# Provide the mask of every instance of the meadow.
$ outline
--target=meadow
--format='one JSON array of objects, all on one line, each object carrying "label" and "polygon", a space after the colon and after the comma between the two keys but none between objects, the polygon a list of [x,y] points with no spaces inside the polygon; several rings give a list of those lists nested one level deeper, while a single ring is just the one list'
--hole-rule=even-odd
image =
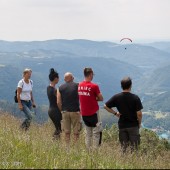
[{"label": "meadow", "polygon": [[20,123],[21,125],[21,120],[16,118],[11,115],[7,113],[0,113],[0,158],[1,156],[0,165],[0,169],[170,169],[170,144],[165,140],[160,140],[155,133],[145,129],[141,129],[141,143],[138,153],[133,153],[127,152],[126,154],[122,154],[120,146],[118,139],[118,130],[116,125],[114,125],[110,128],[106,127],[103,131],[103,139],[102,144],[97,151],[93,150],[89,153],[86,149],[84,140],[85,134],[84,130],[81,131],[79,142],[75,144],[71,141],[71,147],[69,152],[66,150],[64,140],[64,134],[62,134],[61,139],[57,141],[53,140],[52,136],[54,128],[51,122],[49,121],[41,125],[32,122],[30,130],[26,132],[19,129]]}]

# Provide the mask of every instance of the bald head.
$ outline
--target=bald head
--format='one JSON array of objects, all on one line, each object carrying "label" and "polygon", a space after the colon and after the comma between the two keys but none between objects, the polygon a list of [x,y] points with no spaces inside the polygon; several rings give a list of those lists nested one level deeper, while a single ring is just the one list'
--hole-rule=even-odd
[{"label": "bald head", "polygon": [[64,78],[65,82],[69,82],[73,81],[74,78],[72,73],[68,72],[67,72],[64,74]]}]

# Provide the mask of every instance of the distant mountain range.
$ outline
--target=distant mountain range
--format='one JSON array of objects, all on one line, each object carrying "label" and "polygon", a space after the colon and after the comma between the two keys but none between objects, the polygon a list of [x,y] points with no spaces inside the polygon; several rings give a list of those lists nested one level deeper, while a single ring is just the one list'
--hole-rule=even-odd
[{"label": "distant mountain range", "polygon": [[[98,83],[104,96],[105,101],[114,94],[121,91],[120,84],[120,80],[125,76],[130,76],[133,80],[133,92],[137,93],[141,98],[145,109],[158,109],[155,101],[159,102],[162,111],[166,107],[165,111],[170,111],[170,105],[166,103],[170,102],[170,88],[169,83],[170,73],[170,42],[163,42],[148,44],[132,44],[128,45],[124,44],[118,44],[110,42],[102,42],[86,40],[49,40],[47,41],[19,42],[14,42],[0,41],[0,80],[1,78],[0,87],[0,99],[13,102],[14,91],[17,85],[17,83],[22,76],[22,70],[26,67],[32,68],[33,72],[32,78],[34,82],[34,94],[38,104],[44,104],[48,105],[48,102],[46,94],[46,88],[49,83],[48,78],[49,70],[52,66],[59,72],[60,78],[59,86],[63,81],[63,74],[68,71],[72,72],[75,77],[75,81],[79,82],[83,80],[83,67],[92,67],[95,73],[94,82]],[[160,95],[164,95],[167,100],[160,100]]]},{"label": "distant mountain range", "polygon": [[170,42],[156,42],[147,44],[148,45],[156,48],[161,50],[166,51],[170,53]]}]

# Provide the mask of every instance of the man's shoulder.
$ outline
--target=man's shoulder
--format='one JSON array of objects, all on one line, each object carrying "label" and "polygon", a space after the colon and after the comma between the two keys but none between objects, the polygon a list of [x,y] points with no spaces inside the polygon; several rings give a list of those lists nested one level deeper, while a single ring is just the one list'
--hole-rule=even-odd
[{"label": "man's shoulder", "polygon": [[64,83],[59,86],[59,89],[64,88],[70,86],[74,85],[72,86],[78,86],[80,84],[75,82],[70,82],[68,83]]},{"label": "man's shoulder", "polygon": [[66,87],[66,83],[64,83],[60,85],[58,89],[60,90],[58,91],[65,89]]},{"label": "man's shoulder", "polygon": [[92,85],[97,86],[98,86],[98,84],[93,82],[91,82]]},{"label": "man's shoulder", "polygon": [[97,84],[93,82],[89,82],[89,84],[93,87],[99,87],[98,84]]},{"label": "man's shoulder", "polygon": [[120,92],[121,93],[117,93],[112,96],[113,97],[115,98],[123,96],[124,95]]},{"label": "man's shoulder", "polygon": [[71,82],[67,85],[71,88],[74,89],[76,88],[77,90],[79,83],[75,82]]},{"label": "man's shoulder", "polygon": [[134,101],[139,101],[140,99],[138,95],[133,93],[129,93],[128,98]]},{"label": "man's shoulder", "polygon": [[79,83],[72,81],[74,82],[70,82],[74,85],[79,85]]},{"label": "man's shoulder", "polygon": [[133,96],[134,98],[138,98],[140,97],[136,94],[132,93],[130,93],[132,97]]},{"label": "man's shoulder", "polygon": [[77,84],[81,84],[86,82],[85,81],[81,81]]},{"label": "man's shoulder", "polygon": [[90,81],[89,82],[83,81],[78,83],[79,85],[80,86],[84,86],[82,85],[87,86],[85,85],[97,87],[99,86],[95,83]]},{"label": "man's shoulder", "polygon": [[83,86],[87,85],[87,82],[83,81],[82,81],[78,83],[78,86]]}]

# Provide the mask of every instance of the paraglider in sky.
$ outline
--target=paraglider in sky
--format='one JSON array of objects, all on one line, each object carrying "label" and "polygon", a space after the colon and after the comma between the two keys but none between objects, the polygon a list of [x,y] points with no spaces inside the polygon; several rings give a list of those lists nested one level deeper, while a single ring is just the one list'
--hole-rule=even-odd
[{"label": "paraglider in sky", "polygon": [[120,41],[120,42],[124,40],[128,40],[132,42],[133,41],[129,38],[122,38]]},{"label": "paraglider in sky", "polygon": [[[119,41],[121,42],[127,40],[125,41],[132,42],[132,39],[128,38],[123,38]],[[127,49],[125,46],[125,51]]]}]

